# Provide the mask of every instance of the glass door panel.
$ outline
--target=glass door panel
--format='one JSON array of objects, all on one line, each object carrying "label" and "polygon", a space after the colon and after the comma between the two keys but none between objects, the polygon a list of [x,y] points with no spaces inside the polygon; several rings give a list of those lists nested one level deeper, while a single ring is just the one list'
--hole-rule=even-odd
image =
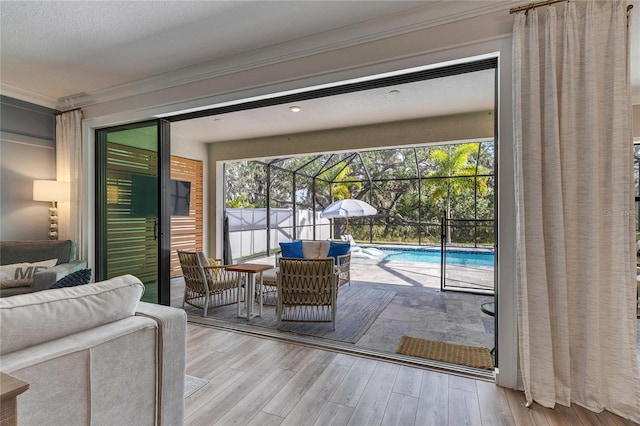
[{"label": "glass door panel", "polygon": [[162,210],[162,172],[160,127],[156,121],[99,130],[97,134],[98,177],[97,182],[97,250],[96,279],[106,279],[125,274],[133,274],[145,284],[145,291],[142,300],[154,303],[164,303],[161,289],[162,261],[164,226]]}]

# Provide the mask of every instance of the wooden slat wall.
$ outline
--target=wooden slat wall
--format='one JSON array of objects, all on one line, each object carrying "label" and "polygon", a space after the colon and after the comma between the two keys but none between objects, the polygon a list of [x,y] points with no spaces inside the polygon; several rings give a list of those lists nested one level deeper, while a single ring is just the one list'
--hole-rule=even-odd
[{"label": "wooden slat wall", "polygon": [[127,274],[133,274],[143,282],[148,283],[157,281],[157,244],[153,241],[155,217],[131,217],[132,180],[134,175],[144,175],[153,176],[157,175],[157,153],[150,151],[121,145],[109,142],[107,146],[107,223],[107,278]]},{"label": "wooden slat wall", "polygon": [[185,250],[202,251],[203,247],[203,165],[201,161],[184,158],[176,156],[171,156],[171,180],[191,181],[190,207],[189,217],[172,217],[171,222],[171,277],[180,276],[182,273],[177,254],[177,250]]}]

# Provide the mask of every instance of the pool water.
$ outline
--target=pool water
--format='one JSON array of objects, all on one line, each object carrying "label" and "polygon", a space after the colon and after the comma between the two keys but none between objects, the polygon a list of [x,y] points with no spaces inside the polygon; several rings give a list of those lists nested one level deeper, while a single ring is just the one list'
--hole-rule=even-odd
[{"label": "pool water", "polygon": [[[441,253],[439,249],[407,248],[392,248],[377,247],[386,254],[383,260],[394,261],[441,263]],[[446,251],[446,263],[451,264],[467,266],[486,266],[490,267],[494,266],[494,253],[489,251],[453,250]]]}]

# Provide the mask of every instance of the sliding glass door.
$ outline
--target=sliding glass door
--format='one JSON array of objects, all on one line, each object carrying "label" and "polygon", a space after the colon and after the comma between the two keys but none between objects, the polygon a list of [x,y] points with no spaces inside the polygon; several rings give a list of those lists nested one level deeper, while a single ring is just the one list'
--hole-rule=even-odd
[{"label": "sliding glass door", "polygon": [[145,284],[144,301],[169,305],[170,293],[169,281],[170,257],[170,215],[167,198],[164,193],[169,181],[169,167],[170,161],[168,133],[169,124],[163,120],[152,121],[96,130],[96,225],[96,280],[102,280],[125,274],[133,274]]}]

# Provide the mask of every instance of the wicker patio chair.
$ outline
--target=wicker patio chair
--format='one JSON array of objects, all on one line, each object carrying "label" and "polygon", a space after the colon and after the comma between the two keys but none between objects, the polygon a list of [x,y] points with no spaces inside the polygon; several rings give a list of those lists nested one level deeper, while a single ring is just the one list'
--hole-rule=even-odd
[{"label": "wicker patio chair", "polygon": [[334,258],[304,259],[280,258],[279,262],[277,307],[276,312],[279,328],[283,321],[300,322],[331,322],[334,331],[337,307],[338,273],[334,269]]},{"label": "wicker patio chair", "polygon": [[177,251],[185,283],[185,289],[183,301],[183,308],[185,303],[204,310],[204,316],[207,315],[208,308],[228,305],[238,302],[237,288],[240,276],[237,272],[227,271],[221,260],[215,259],[210,260],[201,252]]},{"label": "wicker patio chair", "polygon": [[349,284],[350,286],[350,260],[352,254],[348,253],[344,255],[337,256],[336,263],[336,268],[338,272],[338,286],[341,287],[342,285]]}]

